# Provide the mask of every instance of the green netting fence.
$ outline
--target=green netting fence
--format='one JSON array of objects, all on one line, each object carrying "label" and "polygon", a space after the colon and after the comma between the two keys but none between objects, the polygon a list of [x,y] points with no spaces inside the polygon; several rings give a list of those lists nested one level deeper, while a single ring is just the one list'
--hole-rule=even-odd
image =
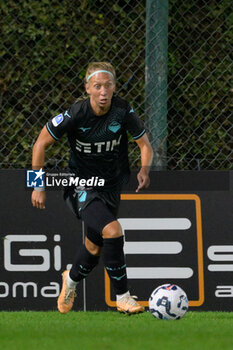
[{"label": "green netting fence", "polygon": [[[109,61],[115,66],[117,74],[117,93],[128,100],[148,127],[145,86],[146,40],[146,1],[117,0],[113,1],[95,0],[72,1],[44,0],[38,1],[30,0],[6,1],[0,0],[0,29],[1,33],[0,50],[0,160],[1,168],[21,168],[30,167],[30,163],[32,146],[41,129],[48,119],[64,110],[82,94],[84,88],[83,81],[87,64],[92,61]],[[232,82],[233,60],[233,13],[231,0],[194,0],[186,1],[170,0],[168,9],[167,98],[167,118],[162,142],[166,143],[166,152],[164,162],[167,170],[194,169],[232,169],[233,149]],[[68,157],[68,147],[65,138],[48,150],[47,165],[65,167]],[[130,141],[130,162],[133,167],[139,166],[139,153],[135,143]],[[150,136],[153,130],[148,130]],[[163,0],[150,0],[158,2]]]}]

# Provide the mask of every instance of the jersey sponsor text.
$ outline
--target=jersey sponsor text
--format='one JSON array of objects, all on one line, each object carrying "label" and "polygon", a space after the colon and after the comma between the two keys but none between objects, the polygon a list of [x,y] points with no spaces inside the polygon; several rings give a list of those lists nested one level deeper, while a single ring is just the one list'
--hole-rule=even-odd
[{"label": "jersey sponsor text", "polygon": [[120,135],[118,139],[110,140],[112,141],[107,141],[91,143],[86,143],[76,139],[76,150],[80,151],[78,152],[91,153],[100,153],[106,151],[113,151],[113,150],[116,146],[120,144],[121,139],[122,135]]}]

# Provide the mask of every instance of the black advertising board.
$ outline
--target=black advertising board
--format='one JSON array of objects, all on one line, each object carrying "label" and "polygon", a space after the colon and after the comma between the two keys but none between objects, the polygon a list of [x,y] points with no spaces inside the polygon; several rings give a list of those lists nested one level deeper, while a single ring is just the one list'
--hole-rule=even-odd
[{"label": "black advertising board", "polygon": [[[130,291],[139,296],[139,301],[146,306],[150,293],[158,286],[165,283],[175,283],[184,289],[188,296],[191,310],[212,310],[231,311],[233,294],[233,172],[187,172],[151,172],[151,185],[149,190],[135,194],[136,182],[134,173],[129,186],[123,191],[119,215],[119,219],[125,235],[125,251]],[[25,188],[26,177],[24,170],[0,170],[0,189],[1,193],[0,210],[0,310],[55,310],[57,297],[60,291],[62,271],[71,265],[73,256],[83,241],[83,228],[81,222],[77,220],[64,204],[61,191],[48,191],[47,195],[46,210],[39,210],[32,207],[30,201],[30,191]],[[107,310],[115,307],[115,298],[109,279],[104,270],[102,262],[98,266],[87,279],[78,286],[78,296],[74,306],[74,310]]]},{"label": "black advertising board", "polygon": [[[67,265],[71,264],[73,256],[82,242],[82,232],[80,223],[69,210],[63,202],[61,191],[52,191],[47,193],[46,210],[40,210],[32,207],[31,202],[31,190],[26,190],[25,185],[25,171],[17,170],[2,170],[0,173],[0,189],[1,193],[0,212],[0,274],[1,278],[0,285],[0,310],[56,310],[56,299],[60,292],[61,274]],[[83,289],[80,288],[78,303],[79,308],[83,308]]]}]

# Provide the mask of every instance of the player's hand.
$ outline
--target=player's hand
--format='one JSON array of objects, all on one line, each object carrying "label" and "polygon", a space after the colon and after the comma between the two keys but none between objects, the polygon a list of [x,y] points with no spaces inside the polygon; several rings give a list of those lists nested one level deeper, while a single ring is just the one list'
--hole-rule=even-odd
[{"label": "player's hand", "polygon": [[46,193],[45,191],[41,191],[33,190],[31,198],[32,205],[37,208],[41,209],[45,209]]},{"label": "player's hand", "polygon": [[136,190],[136,192],[140,192],[138,191],[145,188],[148,188],[150,184],[150,179],[148,173],[148,171],[146,169],[142,168],[141,169],[137,175],[138,183],[139,184]]}]

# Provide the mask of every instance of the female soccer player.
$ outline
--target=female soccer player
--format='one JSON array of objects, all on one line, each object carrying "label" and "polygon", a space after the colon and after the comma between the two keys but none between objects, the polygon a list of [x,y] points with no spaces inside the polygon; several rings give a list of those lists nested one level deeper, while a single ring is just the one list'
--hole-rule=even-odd
[{"label": "female soccer player", "polygon": [[[72,309],[77,284],[90,273],[93,268],[97,265],[101,254],[104,264],[116,293],[117,310],[126,313],[137,313],[145,310],[128,292],[125,258],[123,250],[123,236],[121,227],[117,219],[117,213],[120,201],[120,193],[122,185],[129,175],[127,144],[127,130],[140,148],[141,156],[141,168],[137,176],[138,180],[138,186],[136,192],[149,186],[149,170],[153,156],[152,149],[142,123],[128,102],[121,98],[113,95],[116,88],[116,77],[115,70],[111,64],[106,62],[92,62],[87,69],[85,79],[85,89],[88,97],[73,104],[68,110],[49,120],[42,130],[33,148],[32,166],[34,170],[43,168],[46,148],[60,138],[66,133],[70,146],[70,154],[69,169],[78,177],[86,180],[94,176],[104,180],[104,186],[94,186],[90,188],[82,188],[73,186],[65,190],[64,198],[75,215],[83,220],[87,231],[84,244],[75,256],[71,270],[63,271],[63,285],[58,300],[58,310],[62,313],[66,313]],[[32,193],[32,202],[33,206],[41,209],[45,208],[46,193],[36,187]]]}]

